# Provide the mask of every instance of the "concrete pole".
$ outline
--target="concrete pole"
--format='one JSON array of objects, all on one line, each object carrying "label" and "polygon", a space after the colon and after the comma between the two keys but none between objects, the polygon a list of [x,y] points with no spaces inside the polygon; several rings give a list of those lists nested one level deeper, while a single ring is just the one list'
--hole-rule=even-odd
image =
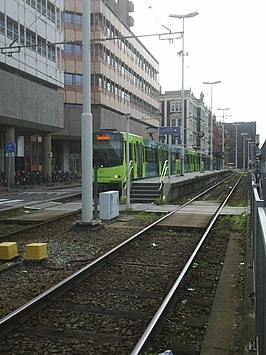
[{"label": "concrete pole", "polygon": [[236,126],[235,137],[235,168],[237,171],[238,167],[238,140],[237,133],[238,135],[237,128],[238,125],[236,123],[235,128]]},{"label": "concrete pole", "polygon": [[[248,138],[247,141],[247,164],[249,164],[250,156],[249,151],[250,139],[252,138]],[[248,165],[247,166],[248,168]]]},{"label": "concrete pole", "polygon": [[213,84],[211,84],[211,122],[210,143],[210,170],[213,171]]},{"label": "concrete pole", "polygon": [[46,133],[44,134],[43,135],[43,172],[50,177],[51,177],[52,164],[51,163],[51,141],[51,133]]},{"label": "concrete pole", "polygon": [[[125,115],[126,119],[126,208],[129,209],[130,209],[130,168],[129,164],[130,164],[129,145],[129,123],[131,115],[132,114],[127,114]],[[122,187],[123,189],[123,186]]]},{"label": "concrete pole", "polygon": [[224,120],[224,114],[223,112],[223,116],[222,131],[222,168],[224,171],[225,153],[225,135]]},{"label": "concrete pole", "polygon": [[90,0],[83,0],[83,112],[81,116],[81,136],[82,158],[82,225],[91,224],[93,217],[93,191],[92,174],[93,170],[92,167],[93,163],[92,156],[93,151],[92,140],[92,125],[91,102],[91,60],[90,37]]},{"label": "concrete pole", "polygon": [[245,146],[246,136],[249,134],[245,132],[241,133],[241,134],[243,137],[243,170],[244,172],[246,167],[245,166],[246,157],[245,154]]},{"label": "concrete pole", "polygon": [[212,172],[213,168],[213,85],[221,83],[221,81],[216,81],[214,82],[203,82],[203,84],[206,84],[211,85],[211,121],[210,144],[210,169]]},{"label": "concrete pole", "polygon": [[[184,160],[184,154],[185,134],[185,109],[184,90],[184,58],[185,54],[184,49],[184,16],[182,19],[183,24],[182,35],[182,82],[181,101],[181,114],[182,112],[181,121],[181,125],[182,129],[181,136],[181,155],[180,153],[181,161],[181,176],[184,176],[185,167],[184,166],[185,161]],[[169,138],[170,140],[170,135]]]}]

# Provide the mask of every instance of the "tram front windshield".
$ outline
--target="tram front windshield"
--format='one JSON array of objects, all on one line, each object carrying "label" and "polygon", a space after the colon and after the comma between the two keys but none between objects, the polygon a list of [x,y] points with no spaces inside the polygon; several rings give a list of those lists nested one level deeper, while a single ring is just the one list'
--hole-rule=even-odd
[{"label": "tram front windshield", "polygon": [[93,157],[98,166],[103,167],[109,167],[114,166],[121,165],[123,160],[122,139],[122,135],[118,134],[110,133],[95,133],[93,143]]}]

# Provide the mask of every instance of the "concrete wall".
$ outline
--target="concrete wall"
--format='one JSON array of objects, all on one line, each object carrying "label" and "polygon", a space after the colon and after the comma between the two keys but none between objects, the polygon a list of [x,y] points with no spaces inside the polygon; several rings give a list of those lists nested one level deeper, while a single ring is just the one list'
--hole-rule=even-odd
[{"label": "concrete wall", "polygon": [[233,171],[228,170],[226,171],[219,171],[213,172],[213,174],[201,176],[199,171],[199,175],[194,178],[187,180],[174,183],[170,184],[166,182],[163,189],[163,195],[166,196],[168,202],[176,201],[180,198],[182,198],[187,195],[193,193],[198,192],[210,185],[220,181],[230,175]]},{"label": "concrete wall", "polygon": [[[126,132],[126,121],[125,117],[120,114],[114,112],[105,108],[97,107],[92,107],[93,125],[93,132],[102,129],[114,129]],[[58,139],[81,139],[81,120],[82,108],[65,108],[64,110],[65,124],[64,129],[60,130],[61,131],[52,136]],[[153,133],[154,140],[158,140],[158,129],[154,128],[146,129],[150,126],[149,121],[145,122],[130,119],[129,132],[151,139],[149,132]]]},{"label": "concrete wall", "polygon": [[6,71],[0,70],[0,80],[2,89],[0,93],[0,123],[12,126],[30,128],[39,131],[55,132],[64,127],[63,104],[63,94],[34,82]]}]

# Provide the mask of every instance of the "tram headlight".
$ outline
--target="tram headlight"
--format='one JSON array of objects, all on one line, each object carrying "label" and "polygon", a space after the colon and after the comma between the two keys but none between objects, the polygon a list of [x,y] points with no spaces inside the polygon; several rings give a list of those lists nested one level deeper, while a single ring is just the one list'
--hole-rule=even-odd
[{"label": "tram headlight", "polygon": [[119,175],[115,175],[114,178],[117,179],[121,178],[121,176]]}]

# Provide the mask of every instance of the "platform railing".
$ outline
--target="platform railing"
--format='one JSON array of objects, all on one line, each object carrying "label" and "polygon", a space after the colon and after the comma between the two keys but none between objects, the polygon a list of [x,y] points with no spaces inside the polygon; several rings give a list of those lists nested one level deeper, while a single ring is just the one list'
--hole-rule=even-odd
[{"label": "platform railing", "polygon": [[255,299],[255,343],[257,354],[262,355],[266,354],[266,218],[264,204],[264,200],[260,198],[259,189],[260,189],[259,184],[256,184],[251,176],[250,193],[251,221],[252,231],[251,235],[252,241],[252,256]]},{"label": "platform railing", "polygon": [[131,173],[133,169],[133,162],[134,161],[130,160],[129,164],[129,168],[128,177],[127,174],[125,178],[122,182],[121,187],[121,199],[124,200],[125,200],[126,196],[127,183],[128,181],[127,179],[129,178],[130,180]]},{"label": "platform railing", "polygon": [[164,182],[165,177],[168,173],[168,178],[170,183],[170,172],[169,161],[167,160],[165,160],[159,182],[160,183],[159,186],[158,190],[162,190],[162,189]]}]

